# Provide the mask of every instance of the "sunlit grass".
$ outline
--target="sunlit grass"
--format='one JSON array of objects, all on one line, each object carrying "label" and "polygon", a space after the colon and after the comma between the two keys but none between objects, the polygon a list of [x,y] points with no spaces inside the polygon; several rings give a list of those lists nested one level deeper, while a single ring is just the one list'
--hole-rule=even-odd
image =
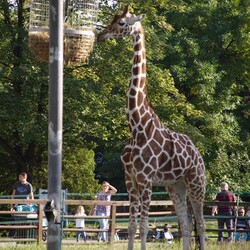
[{"label": "sunlit grass", "polygon": [[[95,242],[83,243],[84,242],[78,243],[69,242],[62,244],[62,250],[96,250],[94,249],[108,250],[113,249],[109,243],[99,243]],[[215,240],[210,241],[206,242],[206,249],[209,250],[245,250],[250,249],[250,241],[242,243],[237,242],[233,243],[223,243],[217,244]],[[21,250],[44,250],[47,248],[46,244],[39,246],[35,244],[28,244],[4,243],[6,244],[0,243],[0,248],[6,250],[20,249]],[[181,250],[182,246],[180,242],[176,242],[170,245],[166,243],[161,243],[151,242],[147,244],[147,249],[150,250],[168,249],[169,250]],[[127,250],[127,242],[116,242],[113,247],[114,250]],[[140,242],[135,242],[134,250],[140,250]],[[192,245],[192,249],[196,249],[194,245]]]},{"label": "sunlit grass", "polygon": [[[108,243],[99,243],[96,241],[90,241],[85,243],[80,241],[79,243],[75,242],[75,234],[71,233],[67,239],[64,234],[64,239],[62,245],[61,250],[127,250],[127,242],[123,241],[115,242],[113,247]],[[219,244],[216,242],[217,234],[216,232],[206,232],[206,236],[210,239],[206,243],[206,250],[250,250],[250,241],[242,243],[237,242],[233,243],[221,243]],[[42,246],[39,246],[35,243],[21,243],[11,242],[1,243],[0,241],[0,249],[7,250],[12,250],[16,249],[25,250],[46,250],[48,246],[44,242]],[[182,250],[182,244],[176,239],[173,244],[169,245],[170,244],[159,242],[147,242],[147,250]],[[206,228],[215,229],[217,228],[217,220],[211,220],[206,222]],[[137,240],[134,246],[134,250],[140,250],[140,242],[141,241]],[[120,223],[119,226],[127,227],[127,223]],[[164,223],[158,223],[153,226],[162,226]],[[177,228],[172,228],[171,232],[172,231],[177,231]],[[175,226],[176,224],[172,222],[168,223],[173,225],[171,226]],[[191,249],[194,250],[195,248],[194,243]]]}]

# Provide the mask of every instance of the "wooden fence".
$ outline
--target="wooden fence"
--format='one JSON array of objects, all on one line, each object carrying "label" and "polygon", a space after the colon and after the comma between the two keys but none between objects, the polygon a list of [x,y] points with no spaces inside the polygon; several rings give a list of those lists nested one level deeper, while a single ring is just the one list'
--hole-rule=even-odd
[{"label": "wooden fence", "polygon": [[[20,199],[0,199],[0,205],[13,204],[38,204],[38,212],[22,211],[0,211],[0,215],[11,215],[14,217],[18,215],[36,215],[35,223],[32,223],[32,225],[4,224],[0,220],[0,230],[33,229],[37,231],[35,237],[29,238],[14,238],[0,237],[0,242],[7,241],[37,241],[40,245],[43,240],[43,235],[47,230],[47,228],[43,226],[44,216],[44,211],[43,213],[44,206],[47,202],[47,200],[36,199],[32,200]],[[70,206],[76,206],[81,205],[86,206],[107,205],[111,205],[111,214],[109,218],[110,222],[110,230],[104,230],[96,228],[89,228],[87,227],[83,230],[87,233],[96,233],[103,231],[109,231],[110,235],[110,243],[113,244],[114,242],[114,236],[117,229],[119,229],[117,223],[119,220],[119,218],[126,218],[127,221],[130,213],[126,212],[117,212],[117,207],[129,207],[129,201],[112,201],[82,200],[63,200],[64,204]],[[156,206],[159,207],[164,206],[164,209],[158,209],[162,211],[151,211],[149,214],[149,218],[166,223],[172,221],[176,222],[176,228],[177,226],[177,218],[175,214],[172,201],[168,200],[155,200],[150,202],[150,207]],[[98,221],[97,220],[104,217],[92,215],[86,216],[77,217],[74,215],[67,215],[63,214],[63,220],[74,220],[77,218],[82,218],[94,220]],[[235,206],[237,210],[237,208],[242,206],[245,207],[250,207],[250,202],[238,202],[231,203],[233,202],[225,202],[224,204]],[[62,232],[69,232],[84,231],[77,228],[62,227]],[[204,208],[210,208],[206,211],[211,211],[211,207],[218,204],[218,202],[204,202]],[[205,220],[214,220],[220,216],[211,216],[211,212],[204,215]],[[213,229],[207,229],[207,231],[215,231],[219,232],[217,228]],[[234,227],[231,231],[237,231]],[[233,215],[232,218],[236,218]],[[244,217],[249,219],[250,217]],[[224,229],[223,231],[229,231]],[[222,205],[221,201],[219,204]],[[249,231],[249,229],[245,231]]]}]

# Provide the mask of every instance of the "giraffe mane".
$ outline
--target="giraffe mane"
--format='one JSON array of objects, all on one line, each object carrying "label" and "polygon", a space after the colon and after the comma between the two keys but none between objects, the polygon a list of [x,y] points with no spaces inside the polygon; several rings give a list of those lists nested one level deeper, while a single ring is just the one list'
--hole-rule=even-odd
[{"label": "giraffe mane", "polygon": [[152,101],[147,100],[148,102],[149,107],[156,113],[156,111],[152,103],[150,102]]}]

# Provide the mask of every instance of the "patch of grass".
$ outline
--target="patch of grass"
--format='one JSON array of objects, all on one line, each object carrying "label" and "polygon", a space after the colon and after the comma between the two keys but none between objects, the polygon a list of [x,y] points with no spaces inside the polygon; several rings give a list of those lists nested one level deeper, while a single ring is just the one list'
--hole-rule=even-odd
[{"label": "patch of grass", "polygon": [[[62,244],[62,250],[100,250],[100,248],[103,250],[112,250],[110,243],[99,243],[95,242],[83,243],[77,243],[70,242]],[[218,244],[214,239],[210,241],[206,242],[206,250],[243,250],[250,249],[250,241],[242,243],[237,242],[233,243],[222,243]],[[12,250],[16,249],[25,250],[46,250],[47,246],[45,244],[41,246],[37,246],[36,244],[26,244],[4,243],[0,243],[0,248],[4,250]],[[169,250],[182,250],[182,244],[178,242],[174,242],[173,244],[165,246],[167,243],[151,242],[147,244],[147,249],[152,250],[162,250],[167,248]],[[113,249],[116,250],[127,250],[127,242],[115,242]],[[140,250],[140,241],[135,242],[134,250]],[[196,249],[193,244],[191,249]]]}]

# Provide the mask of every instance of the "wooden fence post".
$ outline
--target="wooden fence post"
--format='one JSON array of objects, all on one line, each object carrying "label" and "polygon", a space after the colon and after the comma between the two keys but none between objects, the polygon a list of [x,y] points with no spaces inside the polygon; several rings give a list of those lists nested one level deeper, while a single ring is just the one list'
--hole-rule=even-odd
[{"label": "wooden fence post", "polygon": [[38,204],[38,231],[37,229],[38,233],[37,231],[38,237],[38,244],[41,245],[42,243],[43,227],[43,204]]},{"label": "wooden fence post", "polygon": [[110,239],[111,249],[114,249],[114,239],[116,227],[116,206],[114,203],[112,206],[111,221]]}]

